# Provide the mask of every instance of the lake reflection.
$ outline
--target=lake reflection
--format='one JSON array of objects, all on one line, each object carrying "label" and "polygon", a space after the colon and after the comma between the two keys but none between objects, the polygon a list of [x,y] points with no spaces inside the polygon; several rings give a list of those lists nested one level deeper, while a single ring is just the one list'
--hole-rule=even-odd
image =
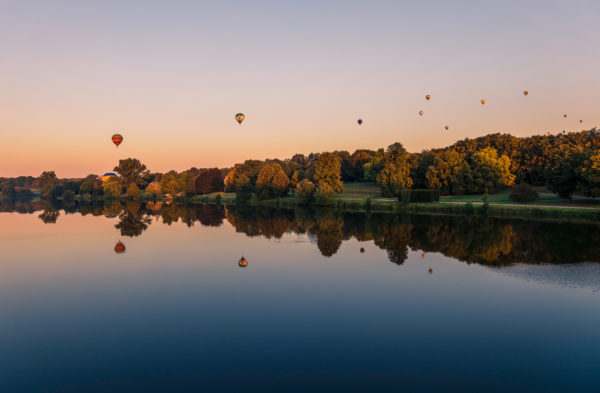
[{"label": "lake reflection", "polygon": [[[288,210],[212,205],[178,206],[159,202],[55,205],[39,201],[5,202],[0,205],[0,246],[4,253],[0,273],[0,392],[297,391],[471,391],[596,391],[600,383],[597,368],[600,358],[600,254],[598,225],[504,220],[476,217],[343,213],[330,210]],[[243,255],[249,265],[241,269],[237,263]]]}]

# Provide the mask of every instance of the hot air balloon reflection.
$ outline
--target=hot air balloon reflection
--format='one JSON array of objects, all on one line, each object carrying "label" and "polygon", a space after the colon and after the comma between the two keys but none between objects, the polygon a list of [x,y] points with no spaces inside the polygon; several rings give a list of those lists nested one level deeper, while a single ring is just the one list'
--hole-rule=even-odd
[{"label": "hot air balloon reflection", "polygon": [[113,143],[118,147],[122,143],[123,139],[122,135],[118,134],[114,134],[111,139],[112,139]]},{"label": "hot air balloon reflection", "polygon": [[423,111],[419,111],[419,115],[422,116],[424,112]]},{"label": "hot air balloon reflection", "polygon": [[237,113],[235,116],[236,121],[241,125],[245,118],[245,115],[242,113]]},{"label": "hot air balloon reflection", "polygon": [[244,268],[248,266],[248,263],[246,259],[242,256],[238,263],[239,267],[240,267]]},{"label": "hot air balloon reflection", "polygon": [[361,253],[364,253],[365,251],[365,249],[361,247],[360,250]]},{"label": "hot air balloon reflection", "polygon": [[485,99],[481,99],[481,103],[482,105],[486,103],[488,101]]},{"label": "hot air balloon reflection", "polygon": [[363,121],[362,119],[358,119],[357,122],[359,125],[362,125]]},{"label": "hot air balloon reflection", "polygon": [[428,271],[429,274],[432,275],[433,275],[434,271],[431,267]]},{"label": "hot air balloon reflection", "polygon": [[528,95],[528,91],[526,90],[522,93],[526,96]]},{"label": "hot air balloon reflection", "polygon": [[427,95],[425,96],[426,100],[430,100],[431,96],[429,95]]},{"label": "hot air balloon reflection", "polygon": [[114,250],[117,254],[119,254],[124,253],[126,249],[125,245],[120,241],[115,245]]},{"label": "hot air balloon reflection", "polygon": [[422,258],[425,259],[426,257],[426,253],[422,253]]}]

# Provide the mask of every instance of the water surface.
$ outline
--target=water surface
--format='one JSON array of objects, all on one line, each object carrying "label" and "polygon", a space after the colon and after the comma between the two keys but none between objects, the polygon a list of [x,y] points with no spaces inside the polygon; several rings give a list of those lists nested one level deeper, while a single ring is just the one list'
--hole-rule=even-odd
[{"label": "water surface", "polygon": [[[574,392],[598,392],[600,357],[600,229],[599,225],[385,214],[345,214],[324,210],[283,210],[205,206],[190,207],[115,203],[105,206],[57,206],[32,202],[3,204],[0,216],[0,246],[3,253],[0,272],[0,391],[7,392],[322,391],[446,391],[450,390],[500,392],[513,391]],[[114,247],[121,240],[126,252],[116,253]],[[237,265],[242,255],[249,263],[244,269]]]}]

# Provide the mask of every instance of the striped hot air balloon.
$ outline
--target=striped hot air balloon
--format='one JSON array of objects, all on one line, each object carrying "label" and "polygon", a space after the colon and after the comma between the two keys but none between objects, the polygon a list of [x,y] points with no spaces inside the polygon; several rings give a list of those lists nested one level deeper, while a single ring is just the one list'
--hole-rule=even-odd
[{"label": "striped hot air balloon", "polygon": [[114,134],[111,139],[112,139],[113,143],[118,147],[122,143],[123,139],[122,135],[118,134]]}]

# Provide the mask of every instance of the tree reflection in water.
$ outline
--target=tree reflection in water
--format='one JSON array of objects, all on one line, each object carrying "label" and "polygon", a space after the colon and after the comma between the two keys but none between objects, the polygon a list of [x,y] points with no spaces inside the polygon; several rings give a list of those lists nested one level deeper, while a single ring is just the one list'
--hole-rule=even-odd
[{"label": "tree reflection in water", "polygon": [[[326,209],[299,208],[294,210],[283,210],[267,207],[234,206],[200,205],[188,206],[164,205],[160,202],[150,202],[143,204],[131,201],[124,204],[118,201],[112,201],[103,205],[77,205],[81,214],[104,215],[108,217],[118,216],[119,222],[115,226],[123,236],[139,236],[151,224],[153,216],[169,225],[180,221],[189,227],[198,222],[203,226],[219,227],[225,219],[239,232],[251,236],[259,236],[278,239],[287,233],[306,234],[318,248],[323,256],[330,257],[336,254],[344,241],[353,238],[359,241],[373,241],[376,246],[386,251],[391,262],[400,265],[407,259],[409,250],[420,250],[424,253],[437,252],[461,261],[494,266],[502,266],[518,263],[549,263],[600,262],[600,248],[597,243],[600,238],[600,224],[544,222],[487,218],[472,216],[453,217],[449,216],[345,213]],[[56,223],[61,205],[28,201],[24,202],[5,202],[0,205],[1,211],[16,211],[30,213],[44,209],[39,218],[46,223]],[[74,208],[70,205],[65,211],[70,212]]]}]

